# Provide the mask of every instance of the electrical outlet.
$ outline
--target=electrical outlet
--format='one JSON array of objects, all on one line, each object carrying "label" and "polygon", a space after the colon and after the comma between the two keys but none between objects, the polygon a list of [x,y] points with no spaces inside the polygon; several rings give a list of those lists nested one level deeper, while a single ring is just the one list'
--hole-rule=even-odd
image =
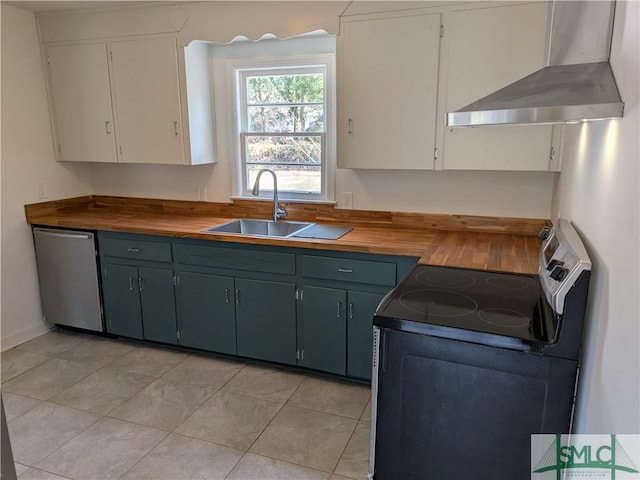
[{"label": "electrical outlet", "polygon": [[197,187],[196,190],[196,199],[199,201],[206,201],[207,199],[207,189],[206,185],[201,187]]},{"label": "electrical outlet", "polygon": [[351,192],[343,192],[340,204],[341,202],[341,207],[344,209],[353,209],[353,193]]},{"label": "electrical outlet", "polygon": [[39,182],[38,185],[38,198],[41,199],[46,199],[47,197],[46,186],[44,182]]}]

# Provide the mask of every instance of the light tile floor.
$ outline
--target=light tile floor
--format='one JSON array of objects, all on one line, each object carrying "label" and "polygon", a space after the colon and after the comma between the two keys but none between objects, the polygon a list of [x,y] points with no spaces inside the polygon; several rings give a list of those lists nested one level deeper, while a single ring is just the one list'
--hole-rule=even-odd
[{"label": "light tile floor", "polygon": [[55,330],[1,354],[2,390],[19,480],[76,479],[145,479],[156,480],[203,479],[265,480],[294,479],[366,479],[370,417],[370,389],[363,385],[253,364],[61,330]]}]

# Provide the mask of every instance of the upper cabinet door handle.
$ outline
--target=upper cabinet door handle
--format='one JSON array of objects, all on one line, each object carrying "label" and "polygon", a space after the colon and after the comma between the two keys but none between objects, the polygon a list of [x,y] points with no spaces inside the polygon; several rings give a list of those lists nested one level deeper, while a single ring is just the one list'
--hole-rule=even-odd
[{"label": "upper cabinet door handle", "polygon": [[176,121],[173,122],[174,126],[174,132],[177,137],[179,135],[178,128],[178,122]]},{"label": "upper cabinet door handle", "polygon": [[349,135],[353,135],[353,121],[350,117],[348,120],[348,133]]},{"label": "upper cabinet door handle", "polygon": [[111,122],[109,121],[105,121],[105,126],[106,134],[111,134]]}]

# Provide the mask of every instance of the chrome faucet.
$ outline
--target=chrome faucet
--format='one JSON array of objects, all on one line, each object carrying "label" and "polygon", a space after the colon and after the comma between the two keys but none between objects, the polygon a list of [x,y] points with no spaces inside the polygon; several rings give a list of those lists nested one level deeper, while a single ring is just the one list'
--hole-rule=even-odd
[{"label": "chrome faucet", "polygon": [[259,184],[262,174],[266,172],[270,173],[273,177],[273,182],[274,186],[273,191],[273,220],[277,222],[280,217],[287,214],[286,210],[278,205],[278,196],[277,177],[274,171],[267,169],[261,169],[258,174],[256,178],[252,192],[254,196],[259,196]]}]

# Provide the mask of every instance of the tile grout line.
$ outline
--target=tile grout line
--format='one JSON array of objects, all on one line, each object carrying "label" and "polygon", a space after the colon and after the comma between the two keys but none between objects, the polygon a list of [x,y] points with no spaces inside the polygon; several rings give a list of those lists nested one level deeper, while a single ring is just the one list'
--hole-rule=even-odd
[{"label": "tile grout line", "polygon": [[360,423],[362,423],[358,420],[351,435],[344,448],[340,456],[338,461],[335,466],[332,472],[332,475],[336,475],[345,476],[336,472],[336,470],[346,451],[357,430]]},{"label": "tile grout line", "polygon": [[[337,460],[335,465],[331,471],[329,472],[305,465],[300,464],[267,455],[263,453],[258,454],[250,451],[253,446],[264,433],[284,408],[286,406],[297,408],[310,411],[332,415],[331,413],[311,409],[290,404],[289,403],[290,400],[302,386],[306,380],[312,377],[305,375],[303,380],[289,397],[279,410],[260,433],[248,448],[245,454],[250,453],[254,455],[262,456],[268,458],[281,462],[328,474],[330,477],[334,474],[338,464],[353,434],[358,423],[357,419],[353,430],[351,433],[349,439],[346,443],[344,448]],[[336,415],[346,419],[355,420],[353,418]]]},{"label": "tile grout line", "polygon": [[[93,426],[103,419],[99,415],[93,414],[98,417],[97,419],[61,445],[38,461],[37,463],[41,463],[43,462],[52,455],[61,449],[66,445],[71,442],[85,431]],[[31,468],[33,468],[57,475],[62,476],[57,473],[48,471],[41,467],[33,465],[28,465],[24,463],[18,462],[28,466]],[[73,409],[83,413],[87,414],[87,412],[77,409]],[[47,401],[43,401],[43,403],[51,403]],[[68,408],[74,408],[72,407],[65,407]],[[56,403],[52,405],[57,405]]]},{"label": "tile grout line", "polygon": [[[49,356],[51,355],[37,354],[47,357],[46,359],[41,362],[14,376],[8,379],[4,380],[4,379],[0,380],[0,383],[3,385],[13,380],[30,371],[44,363],[49,360],[58,357]],[[19,351],[24,351],[28,353],[35,353],[30,351],[25,350],[21,350]],[[16,347],[13,348],[15,349]],[[2,352],[5,353],[7,352]]]},{"label": "tile grout line", "polygon": [[[249,446],[246,451],[248,454],[257,441],[264,433],[267,429],[273,422],[280,413],[288,403],[289,400],[293,397],[300,387],[308,377],[305,375],[303,379],[293,392],[291,394],[288,399],[284,402],[276,413],[263,429],[260,432]],[[267,457],[270,458],[272,457]]]},{"label": "tile grout line", "polygon": [[[161,443],[166,440],[169,436],[173,434],[172,432],[166,432],[166,435],[155,444],[144,454],[126,470],[123,474],[118,477],[119,479],[125,476],[138,464],[145,458]],[[132,422],[127,423],[132,423],[135,425],[139,425]],[[116,419],[119,420],[121,419]],[[127,422],[124,420],[123,421]],[[150,428],[152,427],[147,427]]]}]

